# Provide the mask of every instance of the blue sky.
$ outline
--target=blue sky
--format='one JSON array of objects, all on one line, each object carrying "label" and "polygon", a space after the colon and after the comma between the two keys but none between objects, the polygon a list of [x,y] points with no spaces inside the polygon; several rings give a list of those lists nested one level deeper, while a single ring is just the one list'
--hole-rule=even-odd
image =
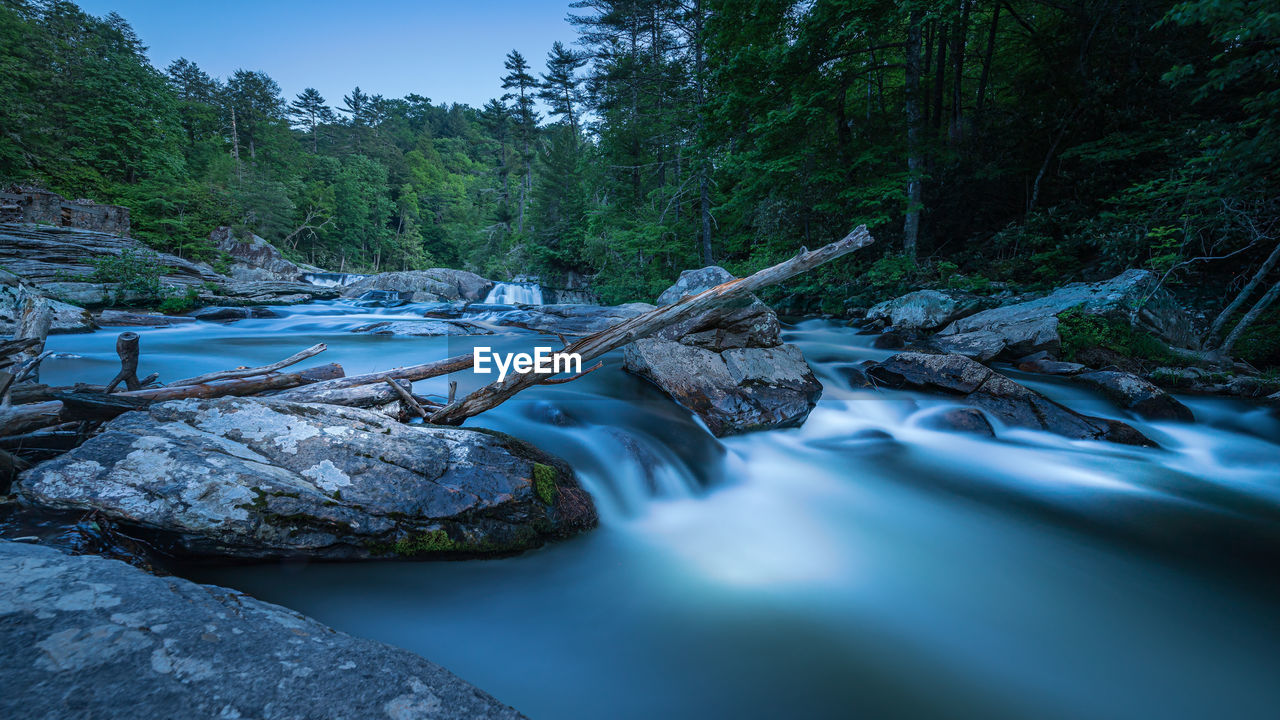
[{"label": "blue sky", "polygon": [[430,97],[435,102],[462,102],[478,107],[490,98],[500,96],[504,56],[511,48],[520,50],[538,73],[544,69],[545,56],[553,41],[575,42],[576,33],[566,20],[571,0],[481,0],[402,2],[388,0],[287,2],[227,0],[207,4],[182,0],[80,0],[79,5],[89,14],[104,15],[114,10],[125,18],[148,47],[152,63],[162,69],[179,56],[189,58],[212,76],[225,78],[238,68],[267,71],[289,99],[308,86],[317,88],[332,105],[341,105],[341,97],[357,84],[366,92],[397,98],[413,92]]}]

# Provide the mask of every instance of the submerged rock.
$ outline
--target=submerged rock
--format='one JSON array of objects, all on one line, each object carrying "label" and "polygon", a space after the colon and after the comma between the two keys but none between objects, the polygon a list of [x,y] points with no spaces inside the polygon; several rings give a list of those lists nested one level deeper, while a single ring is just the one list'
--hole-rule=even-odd
[{"label": "submerged rock", "polygon": [[1046,431],[1076,439],[1104,440],[1125,444],[1154,446],[1153,442],[1126,423],[1083,415],[1052,401],[971,359],[960,355],[937,355],[910,352],[898,354],[868,369],[867,374],[877,381],[894,388],[918,390],[954,396],[958,401],[984,410],[1008,425]]},{"label": "submerged rock", "polygon": [[1099,390],[1113,402],[1123,408],[1131,410],[1145,418],[1153,420],[1173,420],[1189,422],[1195,420],[1192,411],[1171,395],[1150,382],[1127,372],[1115,371],[1096,371],[1077,375],[1074,380]]},{"label": "submerged rock", "polygon": [[407,321],[382,321],[353,328],[349,332],[387,336],[440,336],[463,335],[492,335],[492,331],[470,323],[442,320],[411,320]]},{"label": "submerged rock", "polygon": [[1077,307],[1083,313],[1128,322],[1175,346],[1186,348],[1195,347],[1196,342],[1189,318],[1169,292],[1159,287],[1159,279],[1150,271],[1134,269],[1103,282],[1071,284],[1058,289],[1044,297],[986,310],[951,322],[935,336],[934,343],[943,352],[959,354],[985,361],[1000,355],[1015,357],[1042,350],[1055,351],[1060,344],[1057,315]]},{"label": "submerged rock", "polygon": [[866,314],[866,321],[891,325],[896,329],[910,331],[930,331],[938,329],[957,319],[976,313],[987,303],[980,297],[967,293],[956,291],[920,290],[894,299],[882,302],[870,308]]},{"label": "submerged rock", "polygon": [[303,615],[226,588],[198,584],[175,577],[157,577],[118,561],[94,556],[72,556],[44,547],[0,540],[0,668],[7,685],[0,697],[0,718],[94,718],[98,720],[133,720],[137,718],[521,718],[518,712],[428,660],[389,645],[346,635]]},{"label": "submerged rock", "polygon": [[[720,307],[626,346],[624,356],[626,369],[652,382],[702,419],[715,436],[803,424],[823,390],[798,348],[780,342],[780,325],[774,312],[752,295]],[[659,305],[666,305],[733,279],[732,275],[717,266],[683,272],[679,281],[659,297]]]},{"label": "submerged rock", "polygon": [[494,285],[492,281],[470,272],[444,268],[433,268],[428,270],[387,272],[363,278],[343,288],[341,293],[345,297],[359,297],[369,290],[397,291],[413,302],[428,302],[462,300],[480,301]]},{"label": "submerged rock", "polygon": [[358,558],[403,555],[447,555],[512,552],[539,546],[547,539],[569,535],[595,525],[594,507],[564,462],[514,438],[497,433],[459,428],[406,426],[368,410],[257,398],[170,401],[118,417],[81,447],[23,473],[13,489],[23,504],[100,512],[109,520],[151,535],[183,554],[251,558],[289,557]]}]

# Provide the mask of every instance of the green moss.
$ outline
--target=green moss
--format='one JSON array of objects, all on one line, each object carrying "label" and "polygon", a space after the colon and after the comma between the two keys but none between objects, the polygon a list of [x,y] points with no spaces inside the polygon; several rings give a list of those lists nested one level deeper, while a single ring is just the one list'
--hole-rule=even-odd
[{"label": "green moss", "polygon": [[1126,322],[1085,313],[1076,307],[1058,315],[1058,332],[1061,339],[1061,355],[1065,360],[1074,361],[1079,353],[1094,348],[1105,348],[1128,358],[1158,362],[1173,362],[1178,360],[1165,344],[1149,334],[1134,328]]},{"label": "green moss", "polygon": [[556,493],[556,482],[557,472],[554,467],[541,463],[533,463],[533,481],[535,493],[543,503],[549,505],[553,504]]},{"label": "green moss", "polygon": [[460,549],[457,543],[453,541],[443,528],[403,538],[392,545],[392,550],[399,556],[412,557],[429,554],[456,551]]}]

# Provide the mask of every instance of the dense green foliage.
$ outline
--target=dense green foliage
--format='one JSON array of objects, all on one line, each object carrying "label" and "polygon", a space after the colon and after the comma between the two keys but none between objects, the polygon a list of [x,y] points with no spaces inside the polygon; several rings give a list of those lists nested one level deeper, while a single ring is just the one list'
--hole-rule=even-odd
[{"label": "dense green foliage", "polygon": [[336,269],[398,269],[447,264],[499,277],[533,272],[552,284],[585,275],[607,301],[650,299],[681,270],[712,261],[742,273],[838,237],[865,222],[881,241],[872,252],[833,264],[788,288],[812,300],[809,309],[842,310],[916,283],[984,289],[998,282],[1033,288],[1144,265],[1215,298],[1241,284],[1271,248],[1280,212],[1280,16],[1267,0],[1194,0],[1185,3],[1016,0],[582,0],[573,5],[578,47],[555,42],[541,71],[517,50],[505,58],[504,95],[477,109],[412,95],[394,100],[354,89],[334,107],[312,88],[286,100],[266,72],[242,70],[218,81],[185,59],[157,71],[123,18],[91,18],[69,2],[0,1],[0,180],[40,184],[63,194],[129,205],[137,234],[156,247],[191,257],[213,258],[207,233],[220,223],[248,227],[300,259]]}]

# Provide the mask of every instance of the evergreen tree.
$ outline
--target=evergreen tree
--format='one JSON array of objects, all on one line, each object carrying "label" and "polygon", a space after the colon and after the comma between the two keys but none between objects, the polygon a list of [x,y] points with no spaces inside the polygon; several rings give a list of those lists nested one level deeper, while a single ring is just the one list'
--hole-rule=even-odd
[{"label": "evergreen tree", "polygon": [[313,154],[318,152],[319,127],[323,124],[332,124],[335,120],[335,115],[319,91],[314,88],[305,88],[289,106],[289,114],[294,126],[301,129],[311,137]]},{"label": "evergreen tree", "polygon": [[516,49],[507,54],[504,66],[508,72],[502,79],[503,89],[516,91],[504,95],[503,100],[512,102],[512,113],[519,151],[520,166],[519,189],[519,204],[517,220],[518,232],[523,233],[525,228],[525,214],[528,195],[533,183],[532,166],[534,156],[533,145],[537,127],[538,115],[534,109],[535,95],[537,84],[535,79],[530,73],[528,63]]}]

